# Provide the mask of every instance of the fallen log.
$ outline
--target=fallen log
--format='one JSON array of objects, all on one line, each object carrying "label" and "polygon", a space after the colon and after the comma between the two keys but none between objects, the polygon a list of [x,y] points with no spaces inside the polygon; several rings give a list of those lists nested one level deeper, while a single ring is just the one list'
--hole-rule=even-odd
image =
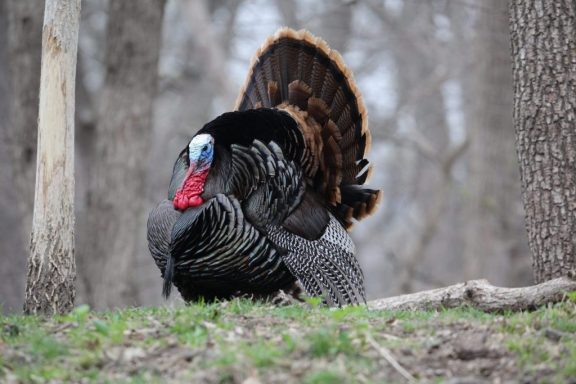
[{"label": "fallen log", "polygon": [[499,312],[510,311],[533,310],[546,304],[559,302],[565,299],[568,292],[576,291],[576,280],[566,277],[561,277],[536,285],[517,288],[509,288],[493,286],[486,279],[473,280],[446,287],[392,297],[373,300],[368,302],[369,308],[380,310],[434,310],[467,306],[487,312]]}]

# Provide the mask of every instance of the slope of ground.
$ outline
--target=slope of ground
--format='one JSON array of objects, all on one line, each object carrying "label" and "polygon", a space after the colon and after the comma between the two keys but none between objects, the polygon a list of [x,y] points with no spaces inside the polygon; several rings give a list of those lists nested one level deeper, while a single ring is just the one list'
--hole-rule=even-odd
[{"label": "slope of ground", "polygon": [[576,296],[569,301],[532,312],[489,314],[470,309],[423,312],[398,312],[372,311],[362,308],[326,309],[313,302],[303,305],[276,306],[243,300],[212,304],[198,304],[175,308],[146,308],[96,313],[81,305],[71,315],[43,320],[36,317],[14,316],[0,318],[0,382],[15,383],[43,382],[222,383],[331,383],[444,382],[448,383],[517,382],[524,383],[541,382],[576,383]]}]

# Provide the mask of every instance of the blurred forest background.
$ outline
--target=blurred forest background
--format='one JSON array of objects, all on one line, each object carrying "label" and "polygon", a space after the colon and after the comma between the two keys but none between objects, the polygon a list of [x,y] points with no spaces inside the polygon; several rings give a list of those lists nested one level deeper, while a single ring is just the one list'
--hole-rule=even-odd
[{"label": "blurred forest background", "polygon": [[[498,0],[169,0],[83,0],[76,91],[76,243],[78,302],[100,307],[161,304],[161,279],[146,247],[146,218],[151,207],[166,194],[174,160],[196,130],[215,117],[231,109],[256,48],[279,27],[306,28],[340,51],[353,71],[368,108],[373,144],[369,157],[375,167],[369,185],[384,189],[384,198],[377,214],[357,225],[352,233],[365,274],[369,298],[398,294],[483,277],[498,285],[517,286],[533,282],[526,239],[512,117],[512,78],[507,1]],[[0,303],[4,311],[19,311],[22,307],[33,201],[43,5],[42,0],[0,0]]]}]

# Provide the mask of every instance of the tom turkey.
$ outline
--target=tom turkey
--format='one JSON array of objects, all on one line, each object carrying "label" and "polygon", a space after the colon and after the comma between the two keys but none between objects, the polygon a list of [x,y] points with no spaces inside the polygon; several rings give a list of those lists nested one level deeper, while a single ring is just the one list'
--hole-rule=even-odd
[{"label": "tom turkey", "polygon": [[307,32],[283,28],[267,40],[257,52],[236,103],[236,111],[223,114],[204,126],[181,152],[175,163],[167,197],[150,213],[148,224],[149,249],[164,278],[164,295],[169,296],[172,283],[186,300],[224,298],[243,293],[267,294],[292,285],[297,278],[309,295],[322,297],[330,305],[355,304],[365,302],[363,275],[354,253],[355,248],[346,230],[375,209],[381,192],[363,187],[371,168],[364,157],[371,143],[365,108],[350,71],[344,64],[340,55],[323,41]]}]

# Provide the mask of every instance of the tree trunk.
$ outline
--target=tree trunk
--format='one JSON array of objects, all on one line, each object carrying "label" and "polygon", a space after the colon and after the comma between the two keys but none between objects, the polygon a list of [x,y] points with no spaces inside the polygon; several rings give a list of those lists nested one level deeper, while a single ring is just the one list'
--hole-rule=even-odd
[{"label": "tree trunk", "polygon": [[576,3],[572,1],[511,0],[510,17],[514,80],[514,121],[517,137],[517,150],[519,159],[529,244],[531,250],[536,283],[571,273],[576,267],[576,133],[574,128],[576,101]]},{"label": "tree trunk", "polygon": [[276,6],[280,15],[282,20],[282,24],[287,26],[296,30],[301,29],[301,24],[298,17],[298,3],[294,0],[285,0],[276,2]]},{"label": "tree trunk", "polygon": [[31,248],[28,269],[28,276],[24,309],[25,313],[38,313],[47,314],[68,312],[73,307],[75,295],[74,223],[74,106],[76,61],[80,13],[80,0],[47,0],[46,5],[42,41],[42,58],[38,134],[38,151]]},{"label": "tree trunk", "polygon": [[[442,217],[447,217],[448,205],[451,193],[451,170],[444,170],[441,158],[450,151],[449,128],[446,113],[446,102],[442,90],[443,82],[439,73],[439,59],[437,51],[432,49],[426,50],[415,44],[408,49],[403,44],[396,46],[394,58],[397,71],[397,85],[398,103],[407,104],[415,92],[423,92],[425,101],[413,103],[411,113],[414,125],[411,135],[416,136],[432,151],[431,155],[437,157],[439,161],[435,162],[418,152],[410,184],[413,188],[411,192],[415,208],[419,213],[418,225],[414,225],[418,233],[408,242],[401,258],[404,268],[397,279],[401,293],[412,292],[418,281],[417,275],[424,265],[433,245],[441,237]],[[434,21],[435,10],[432,2],[409,2],[402,6],[401,25],[409,25],[413,17],[419,21],[414,26],[420,32],[417,36],[422,37],[435,30]],[[438,46],[438,41],[430,39],[430,46]]]},{"label": "tree trunk", "polygon": [[0,248],[0,305],[4,311],[11,312],[22,310],[24,298],[26,270],[26,262],[32,218],[36,151],[38,107],[38,92],[39,88],[43,8],[34,0],[0,0],[0,160]]},{"label": "tree trunk", "polygon": [[21,220],[21,214],[18,208],[17,194],[14,189],[13,182],[12,162],[8,137],[8,132],[10,128],[9,118],[10,100],[10,80],[8,60],[8,21],[6,0],[0,0],[0,165],[0,213],[0,256],[0,303],[1,311],[10,312],[21,310],[24,297],[24,286],[26,262],[26,254],[21,227],[15,224]]},{"label": "tree trunk", "polygon": [[145,225],[148,208],[144,203],[146,194],[146,161],[149,153],[153,103],[157,85],[160,42],[164,0],[111,0],[107,32],[106,77],[103,88],[96,133],[97,137],[96,162],[91,181],[91,199],[88,203],[89,232],[83,235],[90,238],[90,246],[85,248],[82,257],[87,271],[92,274],[95,285],[87,290],[95,295],[89,300],[98,308],[127,305],[137,305],[137,292],[134,288],[135,276],[129,272],[134,267],[139,243],[145,243]]},{"label": "tree trunk", "polygon": [[[517,159],[514,152],[515,144],[514,129],[512,117],[513,101],[508,12],[507,2],[500,0],[477,0],[476,4],[485,4],[490,11],[477,11],[473,40],[462,47],[471,59],[462,75],[465,122],[470,141],[468,164],[466,218],[467,216],[464,279],[486,277],[497,284],[527,285],[532,281],[529,276],[530,264],[523,225],[523,213],[520,202],[521,190]],[[515,271],[525,271],[516,275]]]},{"label": "tree trunk", "polygon": [[312,19],[311,26],[313,31],[318,30],[318,35],[323,36],[328,41],[331,48],[337,50],[343,55],[347,49],[352,33],[352,23],[353,17],[352,12],[353,2],[343,1],[342,0],[336,1],[330,0],[322,2],[328,13],[323,17],[317,18],[318,26]]}]

